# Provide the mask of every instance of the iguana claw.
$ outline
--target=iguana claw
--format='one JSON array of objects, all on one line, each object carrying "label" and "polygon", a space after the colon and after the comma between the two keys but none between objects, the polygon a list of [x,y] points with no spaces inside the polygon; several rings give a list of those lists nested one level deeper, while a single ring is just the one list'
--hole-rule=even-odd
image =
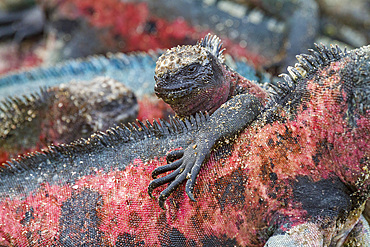
[{"label": "iguana claw", "polygon": [[[174,170],[173,172],[163,177],[156,179],[149,184],[148,191],[149,194],[152,198],[152,193],[154,189],[166,183],[170,183],[168,187],[160,193],[159,200],[159,204],[164,210],[164,202],[170,195],[174,191],[187,179],[185,190],[187,194],[192,201],[196,201],[194,197],[193,192],[194,187],[197,176],[201,168],[202,163],[207,157],[210,152],[210,148],[209,145],[204,145],[204,142],[197,142],[200,144],[191,145],[184,150],[176,150],[170,153],[167,157],[168,162],[175,160],[174,162],[157,168],[152,172],[152,177],[155,178],[160,174],[164,173],[168,171]],[[179,157],[181,159],[174,160]]]}]

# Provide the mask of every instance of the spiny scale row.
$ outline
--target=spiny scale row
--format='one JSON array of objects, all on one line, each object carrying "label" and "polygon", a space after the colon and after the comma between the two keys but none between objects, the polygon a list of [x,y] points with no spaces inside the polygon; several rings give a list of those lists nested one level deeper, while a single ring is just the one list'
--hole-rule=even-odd
[{"label": "spiny scale row", "polygon": [[17,159],[13,159],[4,164],[7,166],[0,168],[1,173],[10,173],[21,172],[25,170],[32,170],[36,164],[59,155],[70,155],[78,152],[90,150],[98,145],[109,146],[113,146],[118,141],[122,143],[133,142],[145,139],[151,137],[165,137],[174,134],[180,134],[197,129],[207,121],[209,117],[208,114],[199,113],[194,116],[181,120],[175,117],[170,119],[170,123],[167,122],[160,119],[158,121],[154,120],[152,125],[148,120],[145,124],[140,121],[125,126],[125,125],[113,127],[104,132],[100,131],[94,134],[87,140],[82,138],[69,144],[62,144],[55,146],[53,145],[42,151],[30,153]]},{"label": "spiny scale row", "polygon": [[28,105],[31,105],[36,102],[40,102],[44,99],[46,94],[47,94],[47,89],[45,88],[41,88],[40,92],[33,93],[28,96],[24,95],[22,98],[16,96],[10,97],[9,97],[1,102],[0,103],[0,115],[1,119],[6,117],[10,119],[14,118],[14,113],[17,109],[21,109]]},{"label": "spiny scale row", "polygon": [[343,52],[337,45],[331,45],[330,49],[323,44],[319,45],[315,43],[315,46],[317,50],[309,49],[310,55],[306,54],[296,55],[298,62],[294,67],[290,66],[289,65],[287,69],[290,75],[284,73],[278,76],[283,77],[283,81],[279,81],[278,84],[271,83],[272,92],[273,100],[277,100],[295,89],[297,82],[301,80],[307,76],[307,74],[311,74],[316,72],[318,68],[328,65],[329,63],[340,59],[347,54],[346,48]]},{"label": "spiny scale row", "polygon": [[223,52],[225,49],[224,47],[222,50],[223,43],[222,43],[220,38],[215,35],[211,35],[209,32],[198,44],[203,47],[210,51],[216,58],[221,59]]}]

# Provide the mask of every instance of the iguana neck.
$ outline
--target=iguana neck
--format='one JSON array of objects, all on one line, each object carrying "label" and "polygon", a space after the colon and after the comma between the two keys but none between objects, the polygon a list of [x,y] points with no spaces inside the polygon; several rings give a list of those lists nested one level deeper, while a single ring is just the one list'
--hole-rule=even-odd
[{"label": "iguana neck", "polygon": [[222,68],[224,76],[224,80],[225,80],[223,84],[228,85],[230,89],[228,99],[232,98],[236,95],[243,93],[248,93],[255,96],[256,97],[263,103],[264,103],[269,94],[256,83],[249,80],[242,76],[238,73],[237,72],[232,70],[225,65]]}]

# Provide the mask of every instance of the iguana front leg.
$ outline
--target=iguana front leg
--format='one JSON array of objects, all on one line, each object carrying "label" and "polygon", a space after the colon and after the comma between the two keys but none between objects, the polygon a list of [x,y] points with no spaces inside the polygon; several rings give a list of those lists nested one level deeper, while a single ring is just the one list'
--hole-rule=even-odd
[{"label": "iguana front leg", "polygon": [[149,195],[152,196],[152,191],[163,184],[170,183],[168,187],[162,191],[159,197],[159,204],[164,210],[164,203],[171,193],[178,188],[181,183],[187,180],[186,187],[186,192],[191,200],[195,201],[193,193],[194,185],[202,165],[208,159],[212,149],[217,142],[227,138],[232,138],[247,126],[251,124],[255,118],[259,115],[262,109],[262,105],[259,99],[249,94],[244,94],[236,96],[222,105],[219,109],[215,111],[200,132],[193,143],[186,148],[183,152],[176,151],[175,157],[181,157],[179,160],[164,166],[156,168],[152,174],[153,178],[162,173],[173,170],[173,172],[163,177],[156,179],[149,184],[148,191]]}]

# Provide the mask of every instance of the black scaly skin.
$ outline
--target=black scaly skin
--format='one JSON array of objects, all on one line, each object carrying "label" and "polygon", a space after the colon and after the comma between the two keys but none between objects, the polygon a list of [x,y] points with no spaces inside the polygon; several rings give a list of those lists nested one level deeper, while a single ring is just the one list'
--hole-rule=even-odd
[{"label": "black scaly skin", "polygon": [[[224,104],[215,112],[192,144],[182,151],[178,151],[169,154],[171,161],[179,157],[179,159],[167,165],[158,168],[153,171],[152,175],[155,180],[150,183],[148,191],[149,195],[156,188],[169,182],[169,187],[162,191],[159,197],[159,204],[164,209],[164,202],[186,179],[186,192],[190,199],[195,201],[193,190],[197,176],[202,166],[206,161],[215,145],[219,141],[236,135],[255,120],[260,120],[264,123],[270,123],[281,118],[277,114],[277,108],[284,108],[286,112],[293,116],[302,99],[303,95],[307,93],[305,86],[305,78],[307,74],[314,75],[318,68],[328,65],[333,61],[336,61],[348,55],[347,51],[342,52],[338,46],[332,46],[329,48],[323,45],[319,45],[315,44],[316,50],[309,49],[311,55],[302,54],[296,56],[299,62],[295,67],[288,67],[287,69],[290,75],[284,74],[280,75],[284,80],[280,83],[271,85],[272,90],[269,102],[263,107],[256,99],[246,94],[235,97]],[[354,101],[360,101],[360,109],[367,109],[369,102],[365,100],[362,92],[360,99],[354,99]],[[163,177],[156,179],[158,175],[171,170],[175,171]],[[352,73],[359,73],[355,71]]]},{"label": "black scaly skin", "polygon": [[[95,173],[94,169],[108,171],[112,170],[113,163],[115,169],[124,170],[125,167],[136,158],[141,158],[144,162],[155,157],[161,157],[165,156],[168,150],[180,147],[186,147],[192,142],[197,134],[197,132],[206,121],[208,117],[208,115],[198,114],[187,119],[181,120],[176,118],[172,119],[170,123],[160,120],[144,124],[140,122],[131,124],[113,127],[104,132],[97,132],[87,139],[80,139],[69,144],[63,144],[56,146],[51,146],[42,151],[28,154],[17,160],[13,159],[4,164],[5,166],[0,168],[0,197],[10,197],[24,193],[26,194],[33,190],[38,188],[43,183],[63,183],[77,179],[82,176]],[[134,153],[127,150],[135,150]],[[19,186],[14,187],[15,183]]]}]

